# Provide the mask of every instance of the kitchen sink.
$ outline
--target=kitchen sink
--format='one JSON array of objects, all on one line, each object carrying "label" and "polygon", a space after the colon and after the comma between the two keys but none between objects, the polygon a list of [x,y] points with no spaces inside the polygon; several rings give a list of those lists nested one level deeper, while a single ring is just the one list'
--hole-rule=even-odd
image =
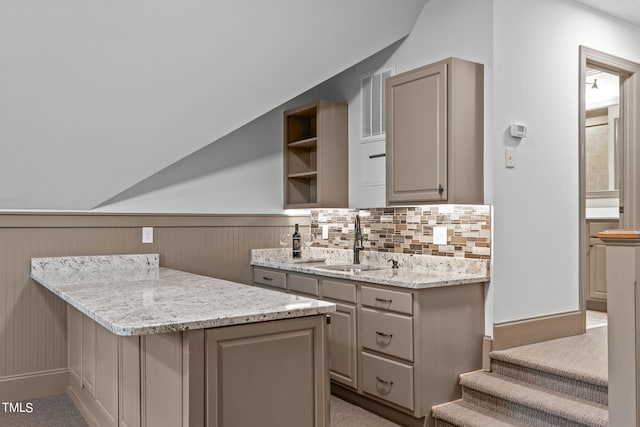
[{"label": "kitchen sink", "polygon": [[347,272],[359,272],[366,271],[379,270],[387,268],[386,266],[382,266],[361,264],[348,264],[344,265],[335,265],[317,266],[314,268],[320,269],[336,271]]}]

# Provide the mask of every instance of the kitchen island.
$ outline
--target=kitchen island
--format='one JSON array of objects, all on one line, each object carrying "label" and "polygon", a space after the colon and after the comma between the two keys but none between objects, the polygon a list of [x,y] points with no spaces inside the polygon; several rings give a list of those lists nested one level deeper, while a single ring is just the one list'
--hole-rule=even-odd
[{"label": "kitchen island", "polygon": [[328,426],[328,369],[326,339],[326,314],[335,310],[334,304],[159,267],[159,255],[136,255],[42,258],[32,258],[31,277],[68,303],[67,330],[70,383],[68,392],[90,425],[109,426],[229,426],[235,425]]}]

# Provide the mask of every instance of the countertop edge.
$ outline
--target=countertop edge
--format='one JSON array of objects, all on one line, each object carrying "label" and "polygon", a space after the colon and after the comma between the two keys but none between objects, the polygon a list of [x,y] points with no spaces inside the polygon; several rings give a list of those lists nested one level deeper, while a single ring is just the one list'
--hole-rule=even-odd
[{"label": "countertop edge", "polygon": [[[385,278],[375,277],[375,272],[381,270],[374,270],[374,273],[366,271],[354,273],[317,269],[318,263],[305,265],[299,263],[293,264],[270,262],[252,261],[251,265],[255,267],[260,267],[318,276],[335,278],[360,282],[372,283],[382,285],[408,289],[423,289],[471,284],[476,283],[482,283],[490,281],[490,275],[469,275],[469,277],[459,277],[459,275],[451,274],[455,278],[449,279],[438,277],[432,281],[416,282],[401,279]],[[391,270],[389,267],[385,270]]]},{"label": "countertop edge", "polygon": [[[144,326],[128,326],[107,320],[89,308],[60,290],[54,285],[48,282],[44,277],[31,273],[29,277],[73,307],[90,318],[109,331],[118,336],[137,336],[211,328],[263,322],[268,321],[322,315],[336,311],[336,304],[326,301],[324,306],[290,310],[283,310],[245,315],[182,322],[166,323]],[[196,276],[202,276],[194,273],[182,272]],[[211,279],[208,275],[202,277]]]}]

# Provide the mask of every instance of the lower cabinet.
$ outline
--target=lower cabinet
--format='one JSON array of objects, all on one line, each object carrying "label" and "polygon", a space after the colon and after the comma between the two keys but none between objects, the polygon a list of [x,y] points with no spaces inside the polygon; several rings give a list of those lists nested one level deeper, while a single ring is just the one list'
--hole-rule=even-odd
[{"label": "lower cabinet", "polygon": [[605,230],[618,228],[618,222],[590,220],[587,223],[587,230],[588,234],[587,239],[588,244],[586,258],[587,270],[585,280],[586,278],[587,302],[586,300],[587,309],[602,311],[607,311],[606,260],[606,253],[604,241],[596,237],[598,233]]},{"label": "lower cabinet", "polygon": [[287,427],[325,427],[329,425],[328,408],[329,382],[326,373],[328,369],[326,319],[325,315],[320,315],[224,327],[136,336],[117,336],[74,308],[68,305],[68,364],[71,378],[68,393],[90,426],[148,427],[235,426],[267,425]]},{"label": "lower cabinet", "polygon": [[[139,393],[135,394],[135,389],[129,388],[127,382],[121,383],[121,379],[131,381],[139,378],[139,337],[118,337],[96,323],[73,307],[68,306],[67,312],[68,332],[68,364],[71,377],[69,393],[83,413],[93,424],[101,426],[122,426],[131,427],[140,425],[139,420],[140,416]],[[132,341],[135,348],[131,351]],[[132,381],[138,385],[140,381]],[[127,395],[133,389],[133,394]],[[127,388],[120,385],[126,384]]]},{"label": "lower cabinet", "polygon": [[331,314],[331,324],[329,328],[330,379],[355,390],[358,386],[358,375],[357,362],[358,358],[357,343],[357,288],[356,284],[338,280],[322,279],[320,283],[320,292],[323,298],[336,304],[336,312]]},{"label": "lower cabinet", "polygon": [[307,427],[328,425],[327,406],[317,404],[319,396],[323,400],[328,391],[328,380],[326,376],[326,366],[318,361],[326,360],[323,353],[325,349],[322,318],[301,318],[278,322],[243,325],[232,328],[215,328],[206,330],[206,390],[208,426],[256,426]]},{"label": "lower cabinet", "polygon": [[433,426],[430,416],[432,406],[461,398],[458,380],[459,374],[482,368],[482,343],[484,335],[484,283],[416,289],[382,285],[361,281],[337,279],[309,274],[301,281],[302,274],[259,268],[254,268],[256,284],[262,286],[273,273],[287,274],[280,282],[284,284],[283,291],[299,293],[300,283],[319,281],[318,297],[336,304],[337,310],[332,314],[329,329],[329,355],[330,377],[338,392],[366,397],[375,404],[391,408],[417,419],[427,418],[425,426]]},{"label": "lower cabinet", "polygon": [[331,323],[328,329],[329,333],[330,371],[330,379],[355,389],[357,388],[357,361],[356,338],[356,306],[335,302],[337,311],[331,314]]}]

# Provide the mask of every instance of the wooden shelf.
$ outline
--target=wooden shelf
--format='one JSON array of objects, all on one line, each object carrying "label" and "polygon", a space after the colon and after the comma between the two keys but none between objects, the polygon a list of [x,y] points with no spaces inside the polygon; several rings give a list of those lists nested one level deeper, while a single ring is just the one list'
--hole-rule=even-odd
[{"label": "wooden shelf", "polygon": [[311,137],[313,138],[309,138],[302,140],[296,141],[288,143],[288,147],[291,148],[313,148],[317,146],[317,137]]},{"label": "wooden shelf", "polygon": [[301,178],[307,178],[316,177],[317,175],[317,171],[310,171],[308,172],[296,173],[290,174],[289,173],[288,178],[292,179]]}]

